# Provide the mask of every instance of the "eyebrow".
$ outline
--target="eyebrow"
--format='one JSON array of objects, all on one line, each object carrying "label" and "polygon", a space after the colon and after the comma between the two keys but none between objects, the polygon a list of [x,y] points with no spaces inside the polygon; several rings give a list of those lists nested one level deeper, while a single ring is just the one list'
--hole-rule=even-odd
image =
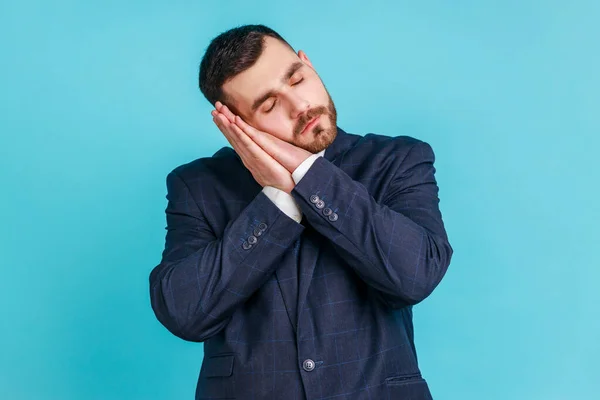
[{"label": "eyebrow", "polygon": [[[252,112],[255,112],[261,104],[271,97],[272,97],[277,93],[273,90],[269,90],[263,94],[256,99],[253,103],[251,108]],[[296,71],[300,69],[304,65],[301,61],[296,61],[290,66],[281,80],[283,84],[288,81]]]}]

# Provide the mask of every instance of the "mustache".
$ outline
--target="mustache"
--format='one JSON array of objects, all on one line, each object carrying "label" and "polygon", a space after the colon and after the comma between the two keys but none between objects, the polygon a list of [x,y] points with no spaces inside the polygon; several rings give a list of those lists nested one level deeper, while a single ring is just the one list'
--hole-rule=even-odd
[{"label": "mustache", "polygon": [[323,106],[319,106],[310,110],[299,118],[298,122],[294,130],[294,136],[299,135],[310,121],[314,118],[320,115],[327,115],[328,111],[327,107]]}]

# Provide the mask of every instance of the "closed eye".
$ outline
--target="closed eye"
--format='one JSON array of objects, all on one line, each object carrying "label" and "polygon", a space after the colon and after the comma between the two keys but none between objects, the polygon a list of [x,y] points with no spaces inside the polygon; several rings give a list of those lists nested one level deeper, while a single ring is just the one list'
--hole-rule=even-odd
[{"label": "closed eye", "polygon": [[[272,111],[275,107],[277,102],[277,98],[275,98],[275,99],[270,107],[263,112],[268,113]],[[291,86],[295,86],[299,84],[304,81],[304,78],[302,76],[300,79],[292,83],[291,82]]]},{"label": "closed eye", "polygon": [[275,99],[272,104],[271,107],[269,107],[266,111],[265,109],[265,113],[268,113],[273,110],[277,102],[277,99]]}]

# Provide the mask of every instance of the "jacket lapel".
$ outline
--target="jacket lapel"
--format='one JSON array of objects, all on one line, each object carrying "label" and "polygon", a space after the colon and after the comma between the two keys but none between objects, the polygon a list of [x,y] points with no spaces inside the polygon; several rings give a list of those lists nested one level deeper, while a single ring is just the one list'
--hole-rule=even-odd
[{"label": "jacket lapel", "polygon": [[[288,317],[293,328],[296,332],[297,322],[296,306],[298,295],[298,273],[297,262],[287,262],[289,263],[283,263],[275,272],[276,279],[280,289]],[[298,248],[302,240],[302,237],[296,241],[294,250],[295,254],[298,254]],[[297,257],[295,257],[296,261],[297,261]]]}]

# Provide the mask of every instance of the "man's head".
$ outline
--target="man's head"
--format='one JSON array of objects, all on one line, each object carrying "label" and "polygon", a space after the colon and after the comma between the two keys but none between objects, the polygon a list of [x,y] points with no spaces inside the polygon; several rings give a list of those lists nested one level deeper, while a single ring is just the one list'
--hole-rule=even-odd
[{"label": "man's head", "polygon": [[208,47],[200,65],[199,82],[200,89],[209,102],[214,105],[218,100],[226,105],[249,124],[258,129],[314,153],[321,151],[331,144],[337,133],[337,113],[331,97],[306,54],[301,50],[297,53],[278,33],[263,25],[245,25],[225,32],[213,39]]}]

